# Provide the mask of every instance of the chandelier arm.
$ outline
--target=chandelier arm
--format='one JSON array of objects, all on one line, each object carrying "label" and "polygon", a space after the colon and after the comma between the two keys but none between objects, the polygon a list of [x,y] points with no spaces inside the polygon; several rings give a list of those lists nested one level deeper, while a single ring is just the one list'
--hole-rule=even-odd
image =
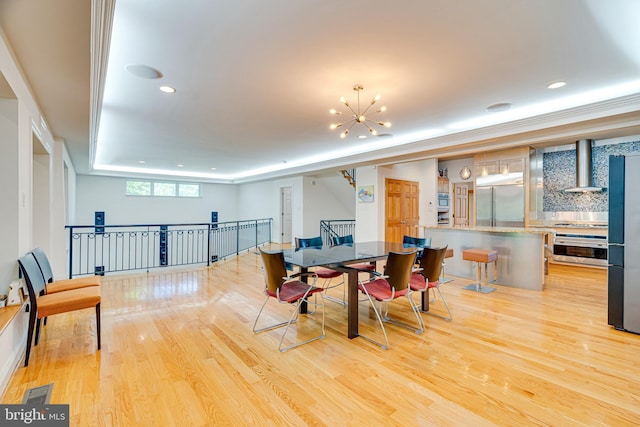
[{"label": "chandelier arm", "polygon": [[[351,106],[352,105],[346,105],[347,107],[354,115],[359,116],[360,114],[354,110]],[[358,105],[358,109],[359,111],[359,107]]]},{"label": "chandelier arm", "polygon": [[[376,102],[372,102],[374,103],[369,104],[365,110],[363,111],[362,115],[366,115],[369,110],[374,104]],[[378,111],[373,111],[375,112],[371,113],[372,114],[378,113]]]}]

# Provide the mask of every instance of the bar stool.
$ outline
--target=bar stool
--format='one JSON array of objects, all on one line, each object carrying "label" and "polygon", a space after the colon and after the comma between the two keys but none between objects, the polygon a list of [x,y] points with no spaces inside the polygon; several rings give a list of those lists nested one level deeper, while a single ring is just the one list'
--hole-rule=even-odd
[{"label": "bar stool", "polygon": [[[494,283],[497,279],[497,262],[498,252],[494,250],[491,250],[476,248],[463,250],[463,260],[471,261],[477,263],[477,274],[478,282],[475,284],[471,284],[464,287],[464,289],[471,290],[482,293],[488,293],[493,292],[495,288],[488,287],[488,264],[493,261],[494,265]],[[484,264],[485,275],[484,286],[483,288],[481,284],[481,264]]]}]

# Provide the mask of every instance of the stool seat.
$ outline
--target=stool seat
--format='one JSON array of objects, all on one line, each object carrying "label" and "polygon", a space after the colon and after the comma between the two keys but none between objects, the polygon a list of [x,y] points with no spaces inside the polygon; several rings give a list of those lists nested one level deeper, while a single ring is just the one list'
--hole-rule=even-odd
[{"label": "stool seat", "polygon": [[[465,286],[464,289],[471,290],[482,293],[490,293],[496,289],[488,287],[488,264],[494,262],[494,281],[497,281],[497,263],[498,253],[496,250],[477,248],[470,248],[462,251],[463,260],[471,261],[477,263],[477,283],[472,285]],[[485,275],[484,288],[481,283],[481,264],[484,264]]]},{"label": "stool seat", "polygon": [[475,248],[471,249],[463,250],[463,260],[486,263],[493,262],[497,260],[498,253],[494,250],[490,250]]}]

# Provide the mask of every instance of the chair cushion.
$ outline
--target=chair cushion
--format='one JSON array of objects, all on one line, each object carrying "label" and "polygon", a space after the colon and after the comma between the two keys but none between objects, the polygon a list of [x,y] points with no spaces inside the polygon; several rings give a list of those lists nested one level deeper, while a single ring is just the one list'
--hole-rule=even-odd
[{"label": "chair cushion", "polygon": [[38,318],[46,317],[52,315],[87,308],[92,308],[101,302],[101,288],[96,286],[82,288],[40,296],[37,301]]},{"label": "chair cushion", "polygon": [[326,268],[321,267],[313,271],[319,278],[328,279],[337,277],[342,276],[343,273],[342,273],[338,271]]},{"label": "chair cushion", "polygon": [[[379,278],[369,282],[363,283],[359,283],[358,287],[360,291],[365,292],[365,288],[369,295],[379,301],[384,301],[392,299],[392,292],[390,283],[385,279]],[[393,296],[395,298],[406,295],[409,289],[408,287],[403,290],[395,293]]]},{"label": "chair cushion", "polygon": [[[284,283],[281,287],[279,292],[280,300],[286,302],[290,303],[295,302],[302,298],[310,287],[309,285],[299,280],[292,280]],[[324,289],[316,287],[311,287],[311,289],[307,295],[311,295],[317,292],[322,292]],[[271,291],[267,290],[267,294],[272,297],[277,297],[277,294]]]},{"label": "chair cushion", "polygon": [[411,279],[410,286],[412,290],[421,292],[426,290],[427,288],[427,284],[425,279],[423,275],[419,273],[413,273],[411,277]]},{"label": "chair cushion", "polygon": [[47,283],[46,288],[47,294],[57,293],[74,289],[82,288],[92,286],[101,286],[101,278],[98,276],[88,276],[90,277],[85,277],[70,279],[59,280],[52,283]]},{"label": "chair cushion", "polygon": [[435,281],[427,283],[425,278],[422,274],[418,273],[413,273],[411,279],[410,286],[413,291],[423,292],[427,289],[436,287],[439,285],[439,281]]}]

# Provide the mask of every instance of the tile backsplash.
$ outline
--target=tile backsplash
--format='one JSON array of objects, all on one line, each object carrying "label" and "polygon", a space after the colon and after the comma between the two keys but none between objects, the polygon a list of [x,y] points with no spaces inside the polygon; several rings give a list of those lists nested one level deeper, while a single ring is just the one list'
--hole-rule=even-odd
[{"label": "tile backsplash", "polygon": [[543,154],[543,212],[606,212],[608,208],[608,172],[609,156],[640,152],[640,140],[616,144],[593,146],[592,151],[592,174],[594,186],[605,188],[604,192],[576,193],[566,193],[562,190],[576,185],[576,149],[564,151],[548,152]]}]

